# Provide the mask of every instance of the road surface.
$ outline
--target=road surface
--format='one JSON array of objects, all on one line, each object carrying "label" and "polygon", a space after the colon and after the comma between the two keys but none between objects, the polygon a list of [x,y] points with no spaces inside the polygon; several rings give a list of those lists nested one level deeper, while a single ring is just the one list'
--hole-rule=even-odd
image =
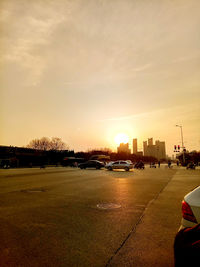
[{"label": "road surface", "polygon": [[173,266],[173,240],[181,221],[181,200],[185,194],[199,184],[200,170],[186,170],[182,167],[169,169],[162,165],[160,169],[151,169],[147,166],[146,170],[136,170],[128,172],[123,171],[91,170],[82,170],[74,168],[18,169],[0,170],[0,234],[1,238],[0,247],[0,266],[100,266]]}]

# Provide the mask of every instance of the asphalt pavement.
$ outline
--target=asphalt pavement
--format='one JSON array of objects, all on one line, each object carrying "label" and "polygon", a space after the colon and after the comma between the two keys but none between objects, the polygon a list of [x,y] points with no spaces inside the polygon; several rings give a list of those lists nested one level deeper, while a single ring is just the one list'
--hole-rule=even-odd
[{"label": "asphalt pavement", "polygon": [[173,266],[173,245],[174,237],[179,227],[181,218],[181,200],[185,194],[199,184],[200,170],[187,170],[181,167],[167,168],[163,165],[160,169],[151,169],[147,166],[145,170],[134,170],[129,172],[121,171],[93,170],[83,170],[72,168],[55,167],[43,169],[36,168],[30,169],[16,169],[0,170],[0,234],[1,238],[0,247],[0,266],[141,266]]}]

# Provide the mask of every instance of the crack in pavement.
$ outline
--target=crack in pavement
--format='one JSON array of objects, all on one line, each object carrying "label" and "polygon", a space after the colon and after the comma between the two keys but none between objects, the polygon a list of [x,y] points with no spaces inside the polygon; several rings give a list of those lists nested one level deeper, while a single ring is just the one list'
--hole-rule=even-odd
[{"label": "crack in pavement", "polygon": [[176,174],[172,175],[166,183],[161,189],[155,197],[148,202],[138,221],[137,222],[131,230],[127,236],[121,244],[116,250],[114,253],[107,262],[105,266],[106,267],[108,267],[113,259],[118,253],[122,248],[130,237],[130,236],[136,232],[137,226],[141,223],[142,219],[144,216],[147,210],[152,203],[157,200],[160,195],[163,191],[168,185],[174,176]]}]

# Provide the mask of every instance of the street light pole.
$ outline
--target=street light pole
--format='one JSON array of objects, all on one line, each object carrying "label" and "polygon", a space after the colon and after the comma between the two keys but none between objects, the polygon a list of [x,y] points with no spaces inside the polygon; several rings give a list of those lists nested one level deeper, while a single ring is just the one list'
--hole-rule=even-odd
[{"label": "street light pole", "polygon": [[180,125],[176,125],[177,128],[178,126],[181,130],[181,138],[182,142],[183,156],[183,162],[185,165],[185,151],[183,139],[183,135],[182,126]]}]

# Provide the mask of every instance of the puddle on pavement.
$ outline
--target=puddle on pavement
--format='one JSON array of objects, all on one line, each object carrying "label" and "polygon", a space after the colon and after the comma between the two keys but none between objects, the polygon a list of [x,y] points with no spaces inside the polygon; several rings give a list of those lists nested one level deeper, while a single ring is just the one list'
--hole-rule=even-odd
[{"label": "puddle on pavement", "polygon": [[121,205],[120,204],[110,203],[100,203],[102,204],[97,204],[97,208],[103,210],[109,210],[121,208]]},{"label": "puddle on pavement", "polygon": [[26,193],[42,193],[46,191],[45,189],[27,189],[25,190],[21,190],[21,192]]}]

